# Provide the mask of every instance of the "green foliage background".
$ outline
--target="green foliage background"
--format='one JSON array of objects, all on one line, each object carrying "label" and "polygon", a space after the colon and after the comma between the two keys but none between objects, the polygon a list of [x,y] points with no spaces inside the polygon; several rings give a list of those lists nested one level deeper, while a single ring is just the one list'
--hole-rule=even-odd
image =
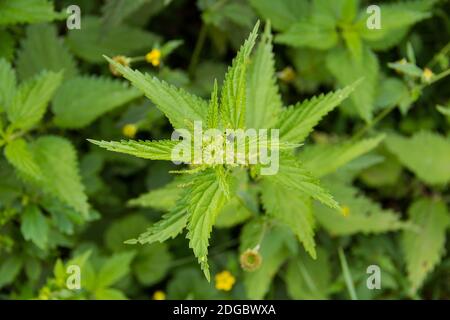
[{"label": "green foliage background", "polygon": [[[159,290],[169,299],[450,299],[450,261],[447,236],[450,229],[450,99],[449,80],[450,37],[449,2],[444,0],[381,1],[381,30],[366,29],[368,1],[360,0],[197,0],[57,0],[0,0],[0,267],[0,298],[7,299],[149,299]],[[154,141],[169,139],[173,130],[199,118],[212,125],[280,128],[282,143],[304,144],[283,154],[280,173],[270,178],[258,177],[258,168],[239,169],[205,168],[188,176],[168,172],[181,169],[167,161],[171,143]],[[256,247],[263,260],[256,272],[243,271],[239,261],[244,252]],[[66,29],[66,7],[75,4],[81,8],[81,30]],[[382,271],[380,291],[366,288],[367,266],[378,265]],[[66,285],[68,265],[81,266],[81,290],[69,290]],[[227,269],[237,281],[229,292],[215,288],[215,275]],[[113,77],[107,59],[121,54],[131,58],[131,68],[115,66],[124,77]],[[154,66],[143,57],[154,48],[161,51],[160,65]],[[259,19],[259,30],[250,34]],[[145,72],[157,78],[142,76]]]}]

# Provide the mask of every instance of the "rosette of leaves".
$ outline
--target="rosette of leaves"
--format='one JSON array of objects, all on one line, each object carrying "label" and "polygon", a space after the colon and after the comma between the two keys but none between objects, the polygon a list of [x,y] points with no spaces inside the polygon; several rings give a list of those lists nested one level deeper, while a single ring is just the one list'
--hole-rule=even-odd
[{"label": "rosette of leaves", "polygon": [[[128,240],[129,244],[160,242],[176,237],[186,228],[190,246],[193,250],[208,281],[210,277],[207,259],[210,235],[218,217],[227,212],[245,212],[246,217],[260,214],[257,194],[261,192],[262,202],[268,217],[290,228],[312,257],[316,256],[314,237],[314,218],[311,208],[312,198],[333,209],[339,209],[339,205],[307,168],[308,164],[302,162],[293,148],[303,143],[318,122],[352,93],[357,83],[288,107],[284,108],[276,85],[270,26],[266,25],[265,31],[254,53],[252,51],[256,41],[258,23],[237,54],[227,72],[220,93],[216,84],[209,102],[151,76],[118,64],[106,57],[132,85],[139,89],[163,112],[175,129],[193,130],[195,121],[201,121],[210,127],[221,130],[230,129],[278,129],[280,134],[280,162],[278,174],[272,175],[261,175],[261,165],[242,165],[238,167],[225,164],[199,165],[180,172],[184,174],[165,187],[151,192],[131,201],[133,205],[151,206],[168,211],[162,218],[136,239]],[[179,141],[164,140],[154,141],[89,141],[111,151],[124,153],[151,160],[184,160],[172,158],[172,151]],[[381,141],[380,137],[344,145],[334,150],[338,163],[325,163],[324,172],[330,172],[375,147]],[[283,205],[295,201],[296,211],[287,210]],[[236,210],[229,210],[232,205]]]}]

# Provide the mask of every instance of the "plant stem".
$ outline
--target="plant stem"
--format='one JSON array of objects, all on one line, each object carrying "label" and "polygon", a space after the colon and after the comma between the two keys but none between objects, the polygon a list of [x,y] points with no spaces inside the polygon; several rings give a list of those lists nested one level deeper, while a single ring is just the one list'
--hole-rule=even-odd
[{"label": "plant stem", "polygon": [[207,33],[207,24],[203,23],[199,33],[195,47],[190,62],[188,69],[188,73],[190,78],[193,79],[194,77],[195,70],[197,66],[199,59],[199,57],[204,45]]},{"label": "plant stem", "polygon": [[354,141],[360,138],[369,130],[373,127],[380,121],[393,111],[396,107],[397,105],[395,104],[390,107],[386,108],[375,117],[374,120],[367,124],[352,137],[351,140]]},{"label": "plant stem", "polygon": [[348,267],[347,261],[344,253],[342,247],[339,247],[338,250],[339,257],[343,274],[347,288],[349,292],[350,298],[353,300],[358,300],[354,286],[350,271]]}]

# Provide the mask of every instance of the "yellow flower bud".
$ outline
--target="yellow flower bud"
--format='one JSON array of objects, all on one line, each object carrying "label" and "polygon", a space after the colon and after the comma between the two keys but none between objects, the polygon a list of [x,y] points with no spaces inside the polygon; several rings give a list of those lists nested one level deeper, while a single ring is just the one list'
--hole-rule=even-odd
[{"label": "yellow flower bud", "polygon": [[287,67],[286,67],[278,73],[278,78],[284,82],[289,83],[293,81],[295,79],[296,75],[296,74],[293,68],[289,66]]},{"label": "yellow flower bud", "polygon": [[[131,59],[125,56],[120,55],[112,58],[112,60],[124,66],[130,66]],[[109,64],[109,67],[111,72],[114,76],[118,76],[118,77],[122,76],[120,73],[113,64]]]},{"label": "yellow flower bud", "polygon": [[154,66],[159,66],[160,62],[161,55],[161,51],[158,49],[153,49],[148,53],[146,54],[145,58],[147,62],[152,64]]},{"label": "yellow flower bud", "polygon": [[341,208],[341,212],[344,217],[345,217],[349,216],[350,212],[350,208],[347,206],[342,206]]},{"label": "yellow flower bud", "polygon": [[252,249],[248,249],[242,253],[240,257],[240,264],[243,270],[250,272],[256,271],[261,265],[262,261],[262,257],[258,250]]},{"label": "yellow flower bud", "polygon": [[226,291],[230,291],[232,288],[235,282],[235,278],[234,277],[229,271],[226,270],[216,274],[215,279],[215,285],[216,289]]},{"label": "yellow flower bud", "polygon": [[138,130],[138,127],[134,124],[126,124],[122,129],[122,131],[123,135],[130,138],[134,138]]},{"label": "yellow flower bud", "polygon": [[422,76],[423,78],[426,82],[430,82],[431,78],[435,75],[434,74],[429,68],[424,68]]},{"label": "yellow flower bud", "polygon": [[160,290],[156,291],[155,291],[153,295],[153,300],[165,300],[166,298],[166,296],[164,292]]}]

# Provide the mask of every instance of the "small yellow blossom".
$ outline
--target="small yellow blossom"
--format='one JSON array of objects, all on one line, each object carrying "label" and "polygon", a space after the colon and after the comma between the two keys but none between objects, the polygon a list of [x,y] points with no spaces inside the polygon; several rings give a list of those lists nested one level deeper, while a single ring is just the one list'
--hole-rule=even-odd
[{"label": "small yellow blossom", "polygon": [[398,63],[403,65],[407,63],[407,60],[404,58],[402,58],[402,59],[398,61]]},{"label": "small yellow blossom", "polygon": [[278,73],[278,78],[284,82],[289,83],[293,81],[295,79],[296,75],[296,74],[292,67],[288,66],[289,67],[286,67]]},{"label": "small yellow blossom", "polygon": [[256,249],[248,249],[242,253],[240,257],[240,264],[243,270],[250,272],[256,271],[261,265],[262,261],[262,257],[258,250]]},{"label": "small yellow blossom", "polygon": [[160,62],[161,55],[161,51],[158,49],[153,49],[148,53],[147,53],[145,57],[146,61],[150,63],[154,66],[159,66]]},{"label": "small yellow blossom", "polygon": [[[112,60],[124,66],[130,66],[131,60],[130,58],[120,55],[112,58]],[[109,67],[111,72],[114,76],[118,76],[118,77],[122,76],[120,72],[118,71],[114,65],[110,64]]]},{"label": "small yellow blossom", "polygon": [[215,279],[215,285],[216,289],[226,291],[230,291],[232,288],[235,282],[235,278],[234,277],[229,271],[226,270],[216,274]]},{"label": "small yellow blossom", "polygon": [[428,82],[430,81],[434,74],[429,68],[425,68],[423,71],[423,72],[422,76],[425,81]]},{"label": "small yellow blossom", "polygon": [[349,216],[350,212],[350,208],[347,206],[343,206],[341,209],[342,215],[345,217]]},{"label": "small yellow blossom", "polygon": [[164,292],[160,290],[156,291],[155,291],[153,295],[153,300],[165,300],[166,298],[166,296]]},{"label": "small yellow blossom", "polygon": [[123,126],[122,131],[123,135],[130,138],[134,138],[138,130],[138,127],[134,124],[125,124],[127,125]]}]

